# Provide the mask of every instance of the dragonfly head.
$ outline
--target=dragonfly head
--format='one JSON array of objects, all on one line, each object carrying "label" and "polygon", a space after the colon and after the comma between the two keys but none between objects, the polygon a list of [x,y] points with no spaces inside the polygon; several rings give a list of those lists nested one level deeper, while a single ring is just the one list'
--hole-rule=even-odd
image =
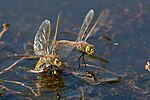
[{"label": "dragonfly head", "polygon": [[94,46],[92,45],[87,45],[85,51],[86,49],[86,53],[90,55],[92,55],[94,52]]},{"label": "dragonfly head", "polygon": [[62,64],[62,60],[58,58],[55,58],[54,63],[53,61],[54,65],[59,66],[63,65]]}]

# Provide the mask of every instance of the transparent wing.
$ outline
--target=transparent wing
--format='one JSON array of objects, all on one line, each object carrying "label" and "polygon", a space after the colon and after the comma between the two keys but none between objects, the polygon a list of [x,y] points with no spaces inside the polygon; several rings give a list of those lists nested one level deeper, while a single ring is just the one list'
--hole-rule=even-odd
[{"label": "transparent wing", "polygon": [[107,18],[108,18],[109,12],[109,10],[107,9],[105,10],[103,10],[100,14],[98,18],[93,26],[90,31],[86,36],[84,39],[84,41],[86,41],[90,35],[91,33],[95,33],[102,28],[102,25],[103,27],[105,23]]},{"label": "transparent wing", "polygon": [[34,43],[34,53],[37,55],[41,55],[50,54],[51,50],[50,45],[50,40],[49,42],[51,30],[51,25],[49,20],[47,20],[43,21],[43,22],[40,26],[35,36]]},{"label": "transparent wing", "polygon": [[57,41],[57,53],[59,57],[63,59],[63,58],[66,59],[74,48],[75,48],[75,42],[70,41],[66,40],[59,40],[61,41]]},{"label": "transparent wing", "polygon": [[94,11],[91,9],[86,16],[83,22],[80,30],[77,38],[77,41],[82,41],[83,38],[86,31],[90,24],[92,20],[94,15]]},{"label": "transparent wing", "polygon": [[56,41],[56,39],[58,31],[58,27],[60,19],[60,13],[58,16],[56,27],[55,33],[52,43],[52,53],[53,55],[57,55],[61,58],[65,58],[64,59],[68,57],[68,56],[75,46],[76,45],[72,45],[75,43],[67,40],[64,40]]},{"label": "transparent wing", "polygon": [[31,41],[26,41],[28,42],[24,43],[23,48],[24,46],[25,53],[28,54],[33,55],[34,53],[33,42]]}]

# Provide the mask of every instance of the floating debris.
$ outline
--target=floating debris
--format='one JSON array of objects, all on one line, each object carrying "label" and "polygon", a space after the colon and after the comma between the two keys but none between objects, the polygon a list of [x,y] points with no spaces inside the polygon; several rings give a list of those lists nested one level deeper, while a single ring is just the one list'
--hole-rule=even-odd
[{"label": "floating debris", "polygon": [[4,23],[2,26],[2,31],[0,33],[0,40],[2,36],[7,30],[10,25],[8,23]]},{"label": "floating debris", "polygon": [[150,73],[150,62],[147,62],[147,65],[145,65],[145,69],[149,71]]}]

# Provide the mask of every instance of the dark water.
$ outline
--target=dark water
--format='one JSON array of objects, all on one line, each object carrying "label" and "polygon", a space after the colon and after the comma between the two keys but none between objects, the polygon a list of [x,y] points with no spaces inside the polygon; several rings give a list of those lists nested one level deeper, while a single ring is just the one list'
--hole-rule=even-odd
[{"label": "dark water", "polygon": [[[90,99],[119,100],[137,100],[150,99],[150,82],[149,73],[144,67],[147,61],[150,61],[150,49],[149,35],[150,29],[150,2],[147,0],[121,0],[123,1],[117,0],[112,2],[111,0],[71,0],[41,0],[1,0],[0,3],[0,24],[5,22],[10,24],[8,31],[4,34],[1,40],[5,42],[4,44],[0,45],[0,66],[0,70],[2,70],[14,63],[19,58],[10,58],[6,56],[16,53],[19,54],[24,54],[23,44],[29,41],[33,41],[35,35],[38,28],[42,21],[48,18],[51,22],[53,27],[53,33],[55,26],[58,13],[61,13],[61,20],[59,30],[60,34],[58,35],[58,39],[64,39],[75,40],[80,28],[82,22],[86,14],[90,9],[94,9],[95,13],[94,20],[95,21],[101,11],[105,9],[109,9],[110,13],[109,17],[113,20],[112,27],[109,31],[103,31],[98,35],[91,36],[87,41],[95,46],[95,51],[94,55],[102,57],[108,59],[110,63],[102,63],[97,59],[93,59],[86,57],[85,61],[89,64],[94,65],[98,67],[102,67],[118,75],[123,76],[122,80],[118,83],[99,85],[91,85],[86,83],[79,78],[72,75],[66,75],[62,76],[62,78],[54,80],[42,80],[38,79],[36,74],[26,72],[25,68],[33,68],[37,61],[38,60],[23,60],[10,70],[0,75],[0,79],[5,80],[18,81],[23,83],[31,87],[35,90],[37,90],[37,85],[44,86],[40,90],[40,96],[36,97],[29,88],[16,84],[5,82],[0,85],[4,86],[12,90],[21,92],[21,94],[14,93],[1,88],[5,95],[0,97],[1,99],[5,100],[9,99],[13,100],[26,99],[35,99],[39,100],[56,99],[58,98],[63,99],[67,99],[71,100],[76,99],[82,99],[81,91],[83,92],[86,99]],[[114,77],[114,75],[109,73],[100,71],[97,69],[88,66],[88,70],[93,70],[98,78]],[[70,62],[70,70],[75,70],[71,68],[78,65],[76,58],[76,59]],[[104,38],[98,38],[103,35],[104,35],[112,39],[113,43]],[[70,34],[66,34],[61,32],[71,32]],[[113,44],[118,42],[118,45]],[[46,86],[47,83],[51,85]],[[92,26],[94,23],[92,21]],[[56,82],[56,84],[52,83]]]}]

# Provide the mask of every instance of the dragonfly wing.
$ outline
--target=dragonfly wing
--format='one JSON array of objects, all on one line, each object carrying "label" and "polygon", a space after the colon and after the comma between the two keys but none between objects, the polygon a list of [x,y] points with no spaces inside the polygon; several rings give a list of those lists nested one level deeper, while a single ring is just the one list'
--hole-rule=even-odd
[{"label": "dragonfly wing", "polygon": [[77,38],[77,41],[82,41],[83,38],[86,31],[90,24],[92,20],[94,15],[94,11],[91,9],[87,14],[83,22],[80,30]]},{"label": "dragonfly wing", "polygon": [[75,42],[73,42],[66,40],[59,40],[61,41],[57,41],[57,50],[58,56],[59,56],[63,59],[64,57],[64,59],[68,57],[71,52],[75,47]]},{"label": "dragonfly wing", "polygon": [[103,10],[100,14],[98,18],[93,26],[90,31],[86,36],[84,39],[84,41],[86,41],[90,35],[91,33],[95,33],[101,29],[102,27],[102,25],[103,27],[105,23],[107,18],[108,18],[109,12],[109,10],[107,9],[105,10]]},{"label": "dragonfly wing", "polygon": [[34,53],[37,55],[41,55],[50,54],[51,50],[50,49],[50,40],[49,42],[51,30],[51,25],[49,20],[47,20],[43,21],[43,22],[40,26],[35,36],[34,43]]},{"label": "dragonfly wing", "polygon": [[28,54],[33,55],[34,53],[33,42],[31,41],[26,41],[28,42],[24,43],[23,48],[24,46],[25,53]]}]

